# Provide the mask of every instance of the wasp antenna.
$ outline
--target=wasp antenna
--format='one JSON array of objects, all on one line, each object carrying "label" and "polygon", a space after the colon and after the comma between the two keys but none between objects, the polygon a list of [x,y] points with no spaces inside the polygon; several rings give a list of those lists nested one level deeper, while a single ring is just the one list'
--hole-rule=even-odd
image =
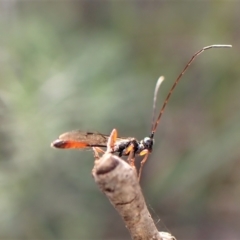
[{"label": "wasp antenna", "polygon": [[215,44],[217,45],[213,45],[207,46],[203,48],[195,53],[187,64],[184,68],[182,72],[180,74],[175,81],[166,98],[161,109],[157,119],[155,123],[152,127],[152,134],[154,134],[160,121],[162,115],[168,102],[171,95],[177,84],[181,78],[188,68],[198,55],[199,55],[206,50],[214,48],[230,48],[233,46],[231,45],[227,45]]},{"label": "wasp antenna", "polygon": [[164,80],[164,76],[160,76],[158,80],[157,81],[155,88],[153,102],[153,106],[152,121],[152,129],[153,131],[155,117],[156,111],[156,104],[158,91],[161,84]]}]

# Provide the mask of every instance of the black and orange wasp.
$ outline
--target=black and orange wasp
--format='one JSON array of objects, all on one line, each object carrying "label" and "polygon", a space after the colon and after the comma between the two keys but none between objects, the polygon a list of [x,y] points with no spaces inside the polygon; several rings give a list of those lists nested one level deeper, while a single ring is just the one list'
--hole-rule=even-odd
[{"label": "black and orange wasp", "polygon": [[[152,125],[150,135],[146,137],[139,141],[137,139],[129,137],[125,138],[117,137],[117,132],[118,131],[114,130],[113,137],[113,142],[112,146],[111,153],[118,153],[119,157],[124,156],[129,156],[131,155],[132,159],[128,159],[133,166],[134,164],[135,155],[145,156],[141,161],[139,172],[139,178],[140,178],[143,166],[152,150],[154,142],[154,136],[161,119],[163,113],[171,95],[176,86],[183,75],[194,60],[199,55],[206,50],[214,48],[229,48],[233,46],[229,45],[211,45],[203,48],[195,53],[184,68],[175,81],[168,94],[164,102],[157,118],[155,122],[155,109],[158,90],[164,78],[160,77],[158,80],[155,88],[153,104],[153,110]],[[90,148],[99,149],[98,151],[103,151],[98,148],[106,148],[109,136],[104,134],[91,132],[86,132],[78,130],[73,131],[67,132],[60,135],[58,139],[51,143],[51,146],[55,148],[66,149],[85,149]]]}]

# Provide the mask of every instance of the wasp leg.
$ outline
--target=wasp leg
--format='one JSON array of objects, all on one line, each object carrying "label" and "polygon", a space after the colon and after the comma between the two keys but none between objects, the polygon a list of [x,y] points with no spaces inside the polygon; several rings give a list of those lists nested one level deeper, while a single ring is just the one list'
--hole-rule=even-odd
[{"label": "wasp leg", "polygon": [[113,129],[109,137],[107,145],[107,151],[109,152],[113,152],[115,143],[116,143],[117,135],[117,130],[115,129]]},{"label": "wasp leg", "polygon": [[135,167],[135,155],[133,150],[132,150],[129,155],[127,160],[129,164],[133,167]]},{"label": "wasp leg", "polygon": [[134,152],[134,145],[132,143],[126,148],[125,153],[126,155],[130,154],[133,150]]},{"label": "wasp leg", "polygon": [[98,160],[100,158],[99,153],[105,154],[103,153],[105,153],[104,150],[100,149],[102,148],[96,147],[92,147],[93,153],[94,151],[94,156],[95,160]]},{"label": "wasp leg", "polygon": [[138,177],[139,182],[140,180],[142,171],[143,167],[143,166],[147,160],[148,159],[149,151],[148,150],[144,150],[138,154],[142,156],[145,155],[140,164],[140,167]]}]

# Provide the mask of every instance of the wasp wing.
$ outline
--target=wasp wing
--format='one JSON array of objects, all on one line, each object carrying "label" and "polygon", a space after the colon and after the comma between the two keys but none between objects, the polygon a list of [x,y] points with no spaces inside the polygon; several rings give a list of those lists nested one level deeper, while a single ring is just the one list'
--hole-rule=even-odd
[{"label": "wasp wing", "polygon": [[64,133],[59,136],[59,138],[52,143],[51,146],[56,148],[69,149],[73,148],[78,149],[84,148],[99,147],[106,147],[109,136],[104,134],[91,132],[84,132],[79,130],[75,130],[73,131]]}]

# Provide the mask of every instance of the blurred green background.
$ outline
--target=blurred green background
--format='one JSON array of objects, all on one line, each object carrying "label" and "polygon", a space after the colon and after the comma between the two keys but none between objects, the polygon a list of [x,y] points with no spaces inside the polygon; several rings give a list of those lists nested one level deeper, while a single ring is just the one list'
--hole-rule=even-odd
[{"label": "blurred green background", "polygon": [[240,3],[236,1],[63,1],[0,1],[0,173],[0,239],[131,239],[120,218],[103,194],[98,189],[91,176],[93,157],[91,151],[65,151],[51,149],[49,144],[62,133],[71,130],[96,131],[107,134],[116,127],[120,136],[131,136],[141,139],[150,134],[153,93],[156,81],[161,74],[166,78],[161,87],[157,103],[159,110],[174,80],[194,53],[209,44],[233,44],[233,49],[211,49],[199,56],[183,77],[169,102],[156,134],[154,150],[144,168],[141,183],[145,197],[159,230],[169,231],[179,239],[189,240],[208,239],[240,239],[240,101],[240,57]]}]

